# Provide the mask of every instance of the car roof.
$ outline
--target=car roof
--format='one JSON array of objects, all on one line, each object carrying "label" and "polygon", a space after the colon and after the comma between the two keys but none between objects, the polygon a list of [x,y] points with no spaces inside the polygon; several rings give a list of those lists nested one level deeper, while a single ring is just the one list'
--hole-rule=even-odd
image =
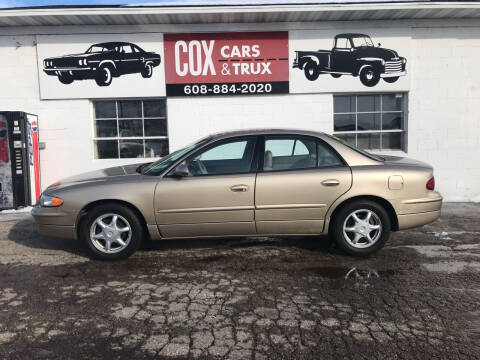
[{"label": "car roof", "polygon": [[258,129],[246,129],[215,133],[210,136],[213,139],[217,139],[233,137],[239,136],[258,135],[266,134],[273,135],[301,135],[318,137],[324,134],[323,133],[310,130],[296,129],[284,129],[266,128],[262,129],[256,128]]},{"label": "car roof", "polygon": [[93,45],[96,46],[120,46],[129,45],[133,45],[132,43],[124,42],[102,42],[104,43],[98,43]]},{"label": "car roof", "polygon": [[358,37],[370,37],[369,35],[360,33],[341,33],[343,34],[338,34],[334,37],[337,38],[341,38]]}]

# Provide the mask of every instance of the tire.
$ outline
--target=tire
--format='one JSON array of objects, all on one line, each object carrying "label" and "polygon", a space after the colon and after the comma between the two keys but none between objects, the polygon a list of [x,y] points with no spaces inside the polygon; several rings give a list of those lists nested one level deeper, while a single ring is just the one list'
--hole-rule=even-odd
[{"label": "tire", "polygon": [[304,73],[306,78],[311,81],[314,81],[318,79],[320,72],[319,66],[314,62],[312,61],[310,61],[306,63],[304,67]]},{"label": "tire", "polygon": [[388,83],[392,83],[396,82],[399,78],[400,77],[387,77],[382,79],[384,80],[384,81]]},{"label": "tire", "polygon": [[341,74],[336,74],[332,73],[331,76],[334,78],[339,78],[343,75]]},{"label": "tire", "polygon": [[61,72],[58,76],[59,81],[63,84],[71,84],[74,80],[73,76],[70,74],[65,72],[63,73]]},{"label": "tire", "polygon": [[[142,225],[137,215],[129,208],[125,206],[113,203],[98,206],[89,211],[82,220],[79,227],[79,238],[85,242],[92,256],[97,259],[104,260],[115,260],[124,259],[132,255],[140,247],[144,233]],[[116,215],[116,226],[111,226]],[[116,241],[119,237],[123,244]],[[106,244],[110,241],[110,247]],[[102,221],[102,225],[97,221]]]},{"label": "tire", "polygon": [[143,78],[150,78],[152,76],[153,72],[153,65],[152,67],[151,63],[146,63],[144,69],[142,69],[141,74]]},{"label": "tire", "polygon": [[380,75],[378,71],[372,66],[368,65],[368,66],[363,67],[359,74],[362,84],[368,87],[372,87],[378,84],[378,83],[380,79]]},{"label": "tire", "polygon": [[[358,256],[368,256],[378,251],[383,247],[390,236],[391,230],[391,222],[388,214],[382,206],[375,202],[367,200],[359,200],[346,205],[337,212],[332,222],[330,234],[337,246],[349,255]],[[356,222],[352,214],[356,214],[360,222]],[[369,213],[371,213],[368,223],[361,222],[366,220]],[[381,225],[376,229],[370,228],[370,226],[375,227]],[[369,238],[364,235],[368,234]]]},{"label": "tire", "polygon": [[111,84],[113,76],[111,68],[108,66],[103,66],[98,69],[96,74],[95,76],[95,80],[98,86],[108,86]]}]

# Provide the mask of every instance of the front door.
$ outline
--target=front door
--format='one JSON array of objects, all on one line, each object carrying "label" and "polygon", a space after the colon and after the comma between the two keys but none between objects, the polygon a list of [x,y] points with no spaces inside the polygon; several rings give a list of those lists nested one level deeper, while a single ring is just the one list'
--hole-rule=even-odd
[{"label": "front door", "polygon": [[353,73],[354,67],[354,49],[349,38],[337,38],[336,41],[335,46],[332,50],[331,57],[331,62],[330,66],[332,72],[349,73]]},{"label": "front door", "polygon": [[258,234],[270,235],[279,234],[320,234],[323,230],[325,214],[331,204],[351,187],[351,174],[350,169],[329,145],[318,139],[312,137],[298,136],[266,136],[264,144],[263,170],[258,173],[256,183],[255,203],[256,203],[255,215]]},{"label": "front door", "polygon": [[201,236],[251,235],[256,234],[254,216],[254,198],[256,169],[253,162],[257,137],[253,136],[248,136],[220,140],[192,155],[185,162],[189,171],[189,176],[179,177],[165,176],[157,185],[155,193],[155,210],[157,223],[162,236],[166,238],[196,237]]}]

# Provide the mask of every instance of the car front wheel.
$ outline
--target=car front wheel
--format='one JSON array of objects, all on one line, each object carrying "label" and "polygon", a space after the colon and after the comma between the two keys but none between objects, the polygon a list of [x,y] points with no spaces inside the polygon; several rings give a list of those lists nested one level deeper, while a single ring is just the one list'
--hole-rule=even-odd
[{"label": "car front wheel", "polygon": [[356,201],[349,204],[344,207],[337,213],[332,221],[331,235],[342,250],[351,255],[358,256],[366,256],[376,252],[382,248],[390,236],[391,222],[388,214],[382,206],[377,203],[372,201],[365,200],[363,201]]},{"label": "car front wheel", "polygon": [[66,72],[60,72],[58,76],[59,81],[63,84],[71,84],[74,80],[73,76],[70,74]]},{"label": "car front wheel", "polygon": [[392,83],[396,82],[399,78],[400,77],[387,77],[382,79],[384,80],[384,81],[388,83]]},{"label": "car front wheel", "polygon": [[80,224],[79,232],[79,236],[87,245],[91,253],[95,258],[105,260],[114,260],[127,258],[135,252],[140,246],[143,236],[143,228],[136,214],[130,208],[117,204],[105,204],[97,207],[89,211]]},{"label": "car front wheel", "polygon": [[380,75],[378,71],[372,66],[368,65],[368,66],[363,67],[359,74],[362,84],[368,87],[372,87],[379,83],[380,77]]}]

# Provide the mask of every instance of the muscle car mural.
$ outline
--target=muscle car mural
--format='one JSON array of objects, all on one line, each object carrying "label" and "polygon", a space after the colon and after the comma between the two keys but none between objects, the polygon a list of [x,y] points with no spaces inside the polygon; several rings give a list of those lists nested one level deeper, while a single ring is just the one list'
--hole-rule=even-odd
[{"label": "muscle car mural", "polygon": [[305,76],[308,80],[313,81],[317,80],[320,74],[330,74],[333,78],[338,78],[344,75],[358,76],[363,85],[370,87],[376,86],[381,78],[388,83],[393,83],[406,74],[406,59],[399,56],[397,52],[393,50],[382,48],[380,43],[376,47],[369,35],[357,33],[344,33],[335,36],[333,50],[303,51],[295,51],[296,55],[294,60],[293,67],[304,71]]},{"label": "muscle car mural", "polygon": [[64,84],[70,84],[75,80],[94,79],[98,86],[107,86],[111,84],[113,78],[126,74],[140,73],[143,78],[150,78],[153,72],[153,68],[160,64],[161,58],[159,54],[152,52],[148,52],[133,43],[123,42],[105,42],[92,45],[84,53],[67,55],[59,57],[53,57],[47,58],[43,61],[44,71],[47,75],[57,76],[60,82]]}]

